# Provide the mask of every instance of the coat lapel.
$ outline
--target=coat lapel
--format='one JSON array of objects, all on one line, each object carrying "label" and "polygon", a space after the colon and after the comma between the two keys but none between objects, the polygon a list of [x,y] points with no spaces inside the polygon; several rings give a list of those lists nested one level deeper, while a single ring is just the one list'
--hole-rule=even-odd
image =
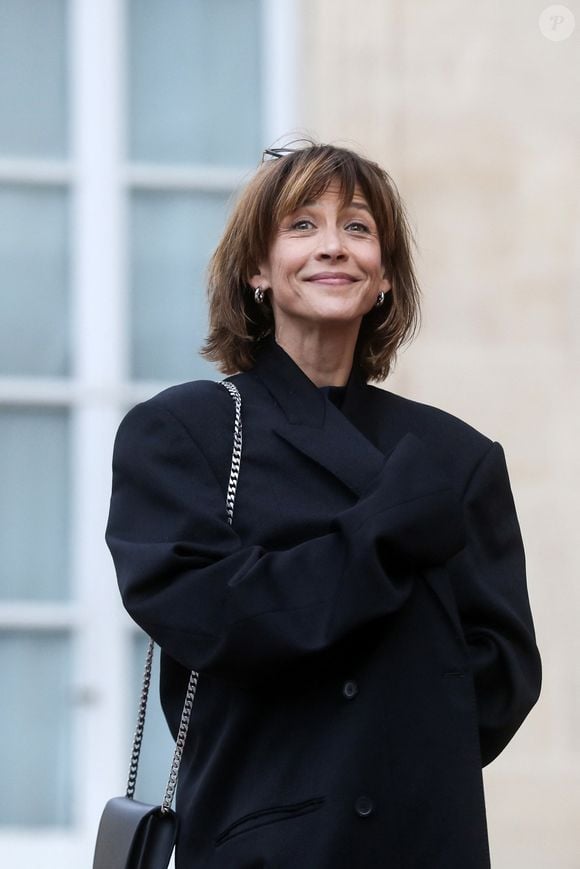
[{"label": "coat lapel", "polygon": [[271,394],[283,412],[279,423],[273,428],[278,436],[331,473],[360,497],[380,472],[385,462],[385,457],[348,418],[346,409],[358,406],[357,393],[366,388],[366,384],[358,372],[354,371],[349,379],[342,411],[337,409],[305,374],[284,350],[271,338],[267,338],[257,357],[255,366],[250,373],[261,381]]},{"label": "coat lapel", "polygon": [[328,403],[323,426],[319,428],[282,424],[275,429],[277,435],[330,472],[360,497],[368,488],[380,473],[385,461],[384,455],[371,444],[332,404]]}]

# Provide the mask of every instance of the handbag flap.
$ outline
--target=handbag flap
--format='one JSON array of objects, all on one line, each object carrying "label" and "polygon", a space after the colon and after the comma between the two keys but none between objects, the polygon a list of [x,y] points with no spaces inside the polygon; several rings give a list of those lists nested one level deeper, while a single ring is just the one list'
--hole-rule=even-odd
[{"label": "handbag flap", "polygon": [[160,806],[154,806],[124,797],[117,797],[108,801],[101,817],[94,854],[93,869],[166,869],[176,841],[178,820],[173,811],[162,812]]}]

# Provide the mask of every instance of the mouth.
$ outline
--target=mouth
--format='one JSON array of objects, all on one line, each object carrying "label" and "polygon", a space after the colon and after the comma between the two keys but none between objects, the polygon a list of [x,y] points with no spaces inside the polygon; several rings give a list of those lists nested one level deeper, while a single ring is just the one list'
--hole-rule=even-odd
[{"label": "mouth", "polygon": [[323,273],[318,273],[306,278],[306,281],[315,283],[319,283],[332,286],[336,285],[352,284],[358,279],[346,273],[332,272],[321,272]]}]

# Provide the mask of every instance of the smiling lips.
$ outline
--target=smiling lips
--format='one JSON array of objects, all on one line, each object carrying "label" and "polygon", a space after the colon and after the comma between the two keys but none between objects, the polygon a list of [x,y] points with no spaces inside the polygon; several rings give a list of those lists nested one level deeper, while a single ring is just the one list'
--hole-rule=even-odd
[{"label": "smiling lips", "polygon": [[328,285],[338,285],[355,282],[358,279],[346,273],[332,272],[321,272],[323,273],[318,273],[306,278],[307,281],[312,282],[320,283]]}]

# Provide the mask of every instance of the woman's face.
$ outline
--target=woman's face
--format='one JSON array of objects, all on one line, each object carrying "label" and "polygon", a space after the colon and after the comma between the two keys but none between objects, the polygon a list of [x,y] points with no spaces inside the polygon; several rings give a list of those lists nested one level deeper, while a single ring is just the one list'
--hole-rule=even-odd
[{"label": "woman's face", "polygon": [[363,317],[376,303],[379,291],[388,292],[391,286],[384,273],[376,224],[362,192],[356,188],[351,202],[345,208],[341,201],[341,190],[339,184],[332,183],[317,200],[308,202],[284,218],[277,230],[266,261],[260,264],[260,271],[250,281],[254,287],[260,286],[270,294],[277,332],[310,328],[315,324],[331,324],[357,330]]}]

